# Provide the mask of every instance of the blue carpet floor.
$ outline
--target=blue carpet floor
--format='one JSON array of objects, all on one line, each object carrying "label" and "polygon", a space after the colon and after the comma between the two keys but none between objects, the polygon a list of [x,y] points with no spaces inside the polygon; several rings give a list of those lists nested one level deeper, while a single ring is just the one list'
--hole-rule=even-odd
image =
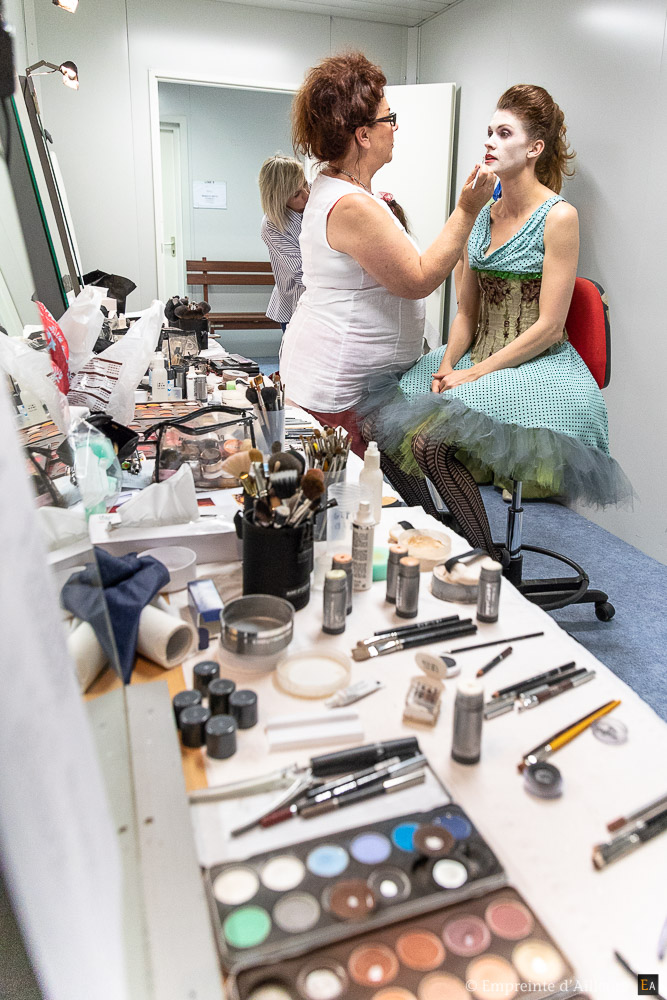
[{"label": "blue carpet floor", "polygon": [[[591,586],[607,593],[616,610],[613,620],[607,623],[598,621],[591,604],[575,605],[550,613],[557,622],[642,697],[667,722],[667,567],[646,555],[567,507],[552,503],[526,501],[524,505],[523,542],[562,552],[583,566],[590,578]],[[495,539],[502,542],[505,537],[507,510],[500,493],[492,487],[483,487],[482,492]],[[535,578],[571,575],[567,567],[529,552],[524,559],[524,578]],[[259,358],[258,363],[263,374],[269,374],[278,368],[277,358]]]},{"label": "blue carpet floor", "polygon": [[[616,616],[608,623],[598,621],[591,604],[574,605],[552,612],[552,617],[643,698],[663,719],[667,720],[667,567],[636,549],[569,508],[554,503],[525,501],[524,505],[523,542],[562,552],[583,566],[590,578],[591,586],[607,593],[616,610]],[[504,540],[508,506],[494,487],[481,487],[495,540]],[[527,553],[524,562],[524,578],[571,575],[568,568],[538,555]]]}]

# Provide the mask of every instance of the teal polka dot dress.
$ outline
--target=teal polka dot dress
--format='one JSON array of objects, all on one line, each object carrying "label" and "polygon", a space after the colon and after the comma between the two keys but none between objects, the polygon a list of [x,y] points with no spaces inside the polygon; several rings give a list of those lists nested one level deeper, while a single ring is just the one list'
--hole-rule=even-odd
[{"label": "teal polka dot dress", "polygon": [[[517,366],[496,371],[441,393],[431,393],[431,381],[441,362],[445,346],[426,355],[400,379],[400,394],[377,385],[370,391],[368,409],[374,411],[383,449],[392,453],[406,472],[418,473],[409,445],[413,435],[422,428],[461,449],[460,456],[479,479],[521,480],[532,489],[599,505],[614,504],[632,495],[632,488],[618,465],[609,455],[607,414],[604,399],[586,364],[568,341],[565,329],[561,340],[543,354]],[[469,261],[480,288],[480,315],[472,347],[455,366],[457,370],[470,368],[514,340],[538,320],[544,248],[544,227],[548,212],[561,198],[555,195],[538,208],[519,231],[502,246],[485,256],[491,240],[490,207],[481,210],[468,242]]]}]

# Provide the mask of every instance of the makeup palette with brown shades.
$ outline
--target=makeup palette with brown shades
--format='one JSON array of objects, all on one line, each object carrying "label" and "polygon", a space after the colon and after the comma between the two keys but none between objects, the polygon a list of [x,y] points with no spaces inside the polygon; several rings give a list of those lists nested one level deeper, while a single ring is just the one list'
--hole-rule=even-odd
[{"label": "makeup palette with brown shades", "polygon": [[505,875],[499,861],[460,806],[449,804],[421,813],[414,813],[314,839],[288,848],[254,856],[244,861],[217,865],[204,873],[223,966],[232,970],[302,953],[309,949],[451,903],[505,884]]},{"label": "makeup palette with brown shades", "polygon": [[575,998],[576,979],[571,965],[523,899],[513,889],[505,888],[451,907],[393,925],[276,965],[240,972],[234,981],[235,1000],[495,1000],[499,997],[509,1000],[527,995],[534,1000]]}]

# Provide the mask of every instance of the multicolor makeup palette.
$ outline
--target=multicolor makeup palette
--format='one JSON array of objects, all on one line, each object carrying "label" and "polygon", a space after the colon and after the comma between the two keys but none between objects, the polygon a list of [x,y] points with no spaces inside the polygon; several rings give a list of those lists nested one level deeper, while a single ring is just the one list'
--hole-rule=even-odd
[{"label": "multicolor makeup palette", "polygon": [[278,965],[239,972],[235,982],[235,1000],[494,1000],[499,997],[511,1000],[528,994],[532,999],[572,997],[576,982],[572,967],[519,894],[506,887],[486,895],[341,942]]},{"label": "multicolor makeup palette", "polygon": [[232,862],[213,866],[205,874],[223,965],[230,970],[297,954],[356,934],[362,929],[388,924],[489,890],[506,882],[501,864],[460,807],[450,804],[426,812],[416,813],[314,839],[289,848],[260,854],[241,862]]}]

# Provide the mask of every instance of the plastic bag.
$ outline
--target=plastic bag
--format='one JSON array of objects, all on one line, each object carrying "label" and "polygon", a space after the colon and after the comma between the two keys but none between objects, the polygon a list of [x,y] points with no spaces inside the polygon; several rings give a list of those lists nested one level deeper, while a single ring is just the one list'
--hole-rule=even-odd
[{"label": "plastic bag", "polygon": [[101,311],[100,306],[105,296],[105,289],[89,286],[82,290],[60,319],[59,325],[69,345],[69,370],[71,375],[75,374],[92,355],[94,346],[101,331],[104,317]]},{"label": "plastic bag", "polygon": [[73,379],[68,398],[71,403],[88,406],[91,411],[107,413],[121,424],[127,425],[132,422],[134,415],[134,391],[146,371],[157,344],[164,317],[163,303],[156,299],[149,309],[145,310],[123,337],[100,354],[93,357],[82,367]]},{"label": "plastic bag", "polygon": [[26,341],[0,333],[0,367],[18,383],[21,389],[26,389],[30,392],[47,407],[50,417],[62,433],[66,433],[69,425],[69,408],[67,399],[55,385],[50,355],[46,352],[37,351]]},{"label": "plastic bag", "polygon": [[87,516],[106,512],[107,504],[115,498],[120,491],[122,482],[122,471],[112,444],[108,437],[83,419],[73,425],[68,436],[68,441],[74,457],[74,469]]}]

